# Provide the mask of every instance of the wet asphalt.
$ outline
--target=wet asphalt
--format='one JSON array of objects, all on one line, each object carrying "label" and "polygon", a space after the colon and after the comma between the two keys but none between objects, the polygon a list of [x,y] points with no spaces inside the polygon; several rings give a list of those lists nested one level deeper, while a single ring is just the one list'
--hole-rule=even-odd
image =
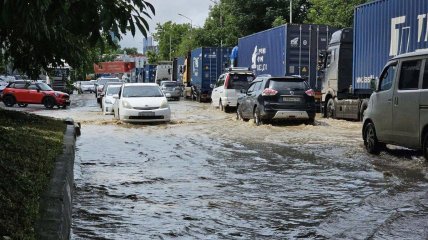
[{"label": "wet asphalt", "polygon": [[251,122],[238,122],[233,113],[223,113],[209,105],[188,101],[170,102],[173,120],[167,124],[126,124],[113,120],[113,116],[103,116],[92,93],[72,96],[73,103],[70,109],[45,110],[42,106],[30,106],[22,110],[60,118],[71,117],[82,123],[82,134],[77,140],[72,239],[424,239],[428,239],[428,165],[419,152],[392,146],[378,156],[369,155],[364,150],[361,135],[361,123],[318,118],[314,126],[295,123],[256,126]]}]

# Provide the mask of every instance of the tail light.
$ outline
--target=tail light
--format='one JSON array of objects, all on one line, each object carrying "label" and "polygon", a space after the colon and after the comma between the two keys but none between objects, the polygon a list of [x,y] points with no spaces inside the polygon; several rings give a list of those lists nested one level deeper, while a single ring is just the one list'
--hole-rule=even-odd
[{"label": "tail light", "polygon": [[227,76],[225,80],[224,89],[228,89],[229,87],[230,75],[227,75]]},{"label": "tail light", "polygon": [[304,92],[309,96],[312,97],[316,96],[315,95],[315,91],[311,89],[308,90]]},{"label": "tail light", "polygon": [[270,88],[266,88],[262,93],[262,96],[273,96],[277,94],[278,92],[279,91]]}]

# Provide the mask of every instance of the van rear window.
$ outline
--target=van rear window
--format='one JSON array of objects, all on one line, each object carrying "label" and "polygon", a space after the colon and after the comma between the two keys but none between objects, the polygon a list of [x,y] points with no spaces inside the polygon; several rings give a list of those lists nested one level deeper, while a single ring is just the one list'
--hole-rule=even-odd
[{"label": "van rear window", "polygon": [[305,81],[299,80],[295,81],[291,80],[270,80],[269,87],[269,88],[277,90],[307,90],[308,88],[307,84]]},{"label": "van rear window", "polygon": [[230,89],[247,89],[250,83],[254,80],[254,76],[253,75],[243,74],[230,74],[229,86],[227,87]]}]

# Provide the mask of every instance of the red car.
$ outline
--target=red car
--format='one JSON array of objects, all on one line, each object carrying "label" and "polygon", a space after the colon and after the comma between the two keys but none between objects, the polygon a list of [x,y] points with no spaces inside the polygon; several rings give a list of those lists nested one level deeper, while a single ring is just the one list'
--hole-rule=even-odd
[{"label": "red car", "polygon": [[25,107],[29,104],[43,104],[46,108],[50,109],[56,106],[65,108],[70,105],[70,96],[66,93],[55,91],[48,85],[44,83],[28,81],[15,81],[17,82],[12,82],[3,90],[2,95],[2,100],[7,107],[11,107],[17,104],[21,107]]}]

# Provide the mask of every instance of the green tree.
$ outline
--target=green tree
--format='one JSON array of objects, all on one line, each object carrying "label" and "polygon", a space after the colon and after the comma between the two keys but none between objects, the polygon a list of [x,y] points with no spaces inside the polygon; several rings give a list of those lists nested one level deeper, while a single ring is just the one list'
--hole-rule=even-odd
[{"label": "green tree", "polygon": [[276,27],[286,24],[287,22],[282,16],[278,16],[277,19],[276,17],[272,24],[272,27]]},{"label": "green tree", "polygon": [[148,63],[151,64],[156,64],[159,60],[159,56],[156,52],[152,51],[148,51],[146,52]]},{"label": "green tree", "polygon": [[161,60],[170,60],[170,55],[171,53],[171,58],[176,57],[178,53],[179,45],[181,45],[183,41],[190,37],[191,39],[192,30],[189,24],[177,24],[169,21],[163,24],[157,24],[156,31],[154,35],[154,39],[158,42],[159,50],[159,56]]},{"label": "green tree", "polygon": [[155,13],[153,6],[145,0],[99,0],[85,1],[65,0],[61,1],[45,0],[36,0],[32,1],[22,0],[9,1],[5,0],[0,0],[0,9],[1,13],[0,24],[0,43],[5,53],[5,57],[11,61],[16,69],[20,69],[32,77],[37,77],[41,68],[45,68],[49,65],[61,65],[64,60],[74,67],[79,67],[88,57],[90,50],[98,44],[103,45],[103,36],[106,37],[108,43],[113,44],[113,40],[130,30],[133,35],[138,28],[145,36],[148,29],[147,17]]},{"label": "green tree", "polygon": [[341,28],[347,27],[351,27],[353,24],[353,18],[354,10],[355,6],[371,1],[369,0],[350,0],[346,1],[340,0],[310,0],[311,6],[309,10],[307,22],[318,24],[325,24]]},{"label": "green tree", "polygon": [[126,52],[126,54],[131,55],[137,55],[138,53],[138,49],[135,47],[131,48],[124,48],[119,50],[123,53]]}]

